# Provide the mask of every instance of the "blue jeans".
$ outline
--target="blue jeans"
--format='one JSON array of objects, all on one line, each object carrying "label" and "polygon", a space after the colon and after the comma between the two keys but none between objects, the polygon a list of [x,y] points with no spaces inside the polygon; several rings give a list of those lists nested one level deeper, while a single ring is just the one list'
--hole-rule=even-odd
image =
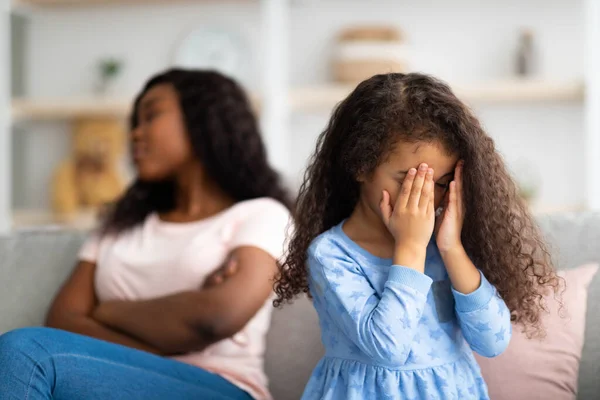
[{"label": "blue jeans", "polygon": [[45,399],[68,400],[83,399],[87,400],[106,399],[117,400],[121,399],[236,400],[252,400],[250,395],[221,377],[190,365],[122,346],[67,332],[48,328],[24,328],[0,335],[0,400],[32,400]]}]

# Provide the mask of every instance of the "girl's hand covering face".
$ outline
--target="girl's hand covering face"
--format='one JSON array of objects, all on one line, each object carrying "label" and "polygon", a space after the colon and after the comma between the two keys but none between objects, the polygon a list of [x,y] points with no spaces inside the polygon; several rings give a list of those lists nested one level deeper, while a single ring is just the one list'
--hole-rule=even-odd
[{"label": "girl's hand covering face", "polygon": [[450,184],[449,190],[443,203],[443,211],[436,221],[436,242],[440,252],[447,252],[462,246],[461,238],[461,234],[464,218],[464,207],[462,174],[464,166],[464,161],[459,161],[455,170],[455,175],[454,179]]},{"label": "girl's hand covering face", "polygon": [[408,246],[418,248],[425,248],[429,242],[433,232],[435,220],[434,201],[434,183],[433,179],[434,171],[423,163],[418,170],[411,168],[403,182],[400,193],[392,207],[389,191],[384,190],[380,204],[381,216],[388,229],[395,239],[396,246]]}]

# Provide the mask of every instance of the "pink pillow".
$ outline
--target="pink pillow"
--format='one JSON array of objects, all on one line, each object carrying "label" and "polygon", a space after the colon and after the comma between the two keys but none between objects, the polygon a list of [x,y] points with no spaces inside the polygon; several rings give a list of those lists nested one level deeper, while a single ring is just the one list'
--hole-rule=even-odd
[{"label": "pink pillow", "polygon": [[576,398],[579,365],[584,341],[585,322],[587,299],[587,289],[598,268],[597,264],[588,264],[575,269],[558,272],[566,280],[566,289],[563,296],[566,314],[565,318],[561,318],[558,313],[558,304],[551,298],[548,302],[550,313],[542,318],[546,329],[546,336],[543,340],[535,339],[527,339],[520,329],[515,328],[509,345],[505,352],[496,358],[489,359],[476,355],[483,376],[488,386],[490,398],[496,400],[518,400],[522,399],[533,400],[572,400]]}]

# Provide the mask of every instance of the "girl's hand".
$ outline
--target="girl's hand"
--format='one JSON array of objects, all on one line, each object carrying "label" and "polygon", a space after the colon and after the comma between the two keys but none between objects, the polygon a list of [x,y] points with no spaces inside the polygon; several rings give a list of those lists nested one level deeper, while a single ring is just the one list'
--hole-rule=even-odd
[{"label": "girl's hand", "polygon": [[[424,259],[426,248],[432,236],[435,222],[433,169],[428,168],[427,164],[421,164],[418,171],[412,168],[404,179],[400,193],[393,207],[390,202],[390,194],[384,190],[380,206],[383,221],[394,238],[396,245],[394,263],[402,265],[412,266]],[[418,269],[423,267],[419,264]]]},{"label": "girl's hand", "polygon": [[436,243],[441,253],[445,253],[462,248],[461,234],[464,218],[464,209],[462,175],[464,162],[460,161],[456,167],[454,180],[450,184],[449,192],[446,195],[444,211],[436,223]]}]

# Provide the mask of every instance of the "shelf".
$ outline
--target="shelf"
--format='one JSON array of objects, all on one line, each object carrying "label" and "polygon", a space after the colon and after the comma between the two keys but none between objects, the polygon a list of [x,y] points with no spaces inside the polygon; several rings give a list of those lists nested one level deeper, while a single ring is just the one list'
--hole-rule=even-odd
[{"label": "shelf", "polygon": [[582,205],[564,205],[562,206],[558,205],[552,206],[538,205],[534,205],[531,207],[531,211],[534,216],[540,216],[554,214],[567,213],[582,212],[587,209]]},{"label": "shelf", "polygon": [[[90,98],[50,99],[13,99],[11,113],[13,122],[17,122],[25,120],[67,120],[81,118],[108,117],[128,118],[131,111],[133,100],[129,98],[98,98],[88,97]],[[256,96],[251,96],[251,100],[254,108],[257,113],[261,104],[259,100]]]},{"label": "shelf", "polygon": [[[453,89],[457,96],[468,103],[507,103],[530,102],[559,101],[582,101],[584,97],[584,85],[582,81],[573,81],[559,82],[535,80],[525,80],[511,79],[468,84],[458,84],[452,85]],[[329,109],[341,101],[353,90],[354,86],[330,84],[320,86],[297,88],[292,91],[291,100],[291,108],[302,110]]]},{"label": "shelf", "polygon": [[128,99],[88,98],[72,99],[40,99],[36,100],[22,99],[15,99],[12,103],[12,117],[13,121],[27,120],[49,120],[72,119],[87,117],[116,117],[123,118],[128,116],[132,101]]},{"label": "shelf", "polygon": [[13,0],[13,4],[18,7],[20,6],[51,7],[81,7],[93,5],[120,5],[153,4],[160,4],[169,5],[175,3],[185,3],[183,2],[191,3],[198,2],[198,0]]},{"label": "shelf", "polygon": [[40,210],[29,210],[23,209],[21,210],[14,210],[12,215],[13,225],[14,229],[22,230],[31,229],[62,229],[89,230],[93,229],[97,224],[96,212],[81,212],[76,215],[68,217],[60,216],[50,211]]},{"label": "shelf", "polygon": [[515,79],[511,80],[503,80],[491,82],[482,82],[477,84],[463,85],[458,84],[453,87],[457,96],[469,102],[533,102],[556,101],[582,101],[584,98],[584,86],[583,81],[570,81],[560,82],[536,80],[524,80]]},{"label": "shelf", "polygon": [[[559,101],[583,101],[584,89],[583,83],[578,81],[564,82],[553,82],[518,80],[508,80],[466,85],[454,85],[456,95],[469,103],[483,102],[488,103],[507,103],[530,102]],[[12,117],[14,121],[25,120],[50,120],[71,119],[83,117],[128,117],[132,101],[128,99],[108,98],[74,98],[70,99],[17,99],[12,102]],[[329,110],[343,99],[353,90],[354,86],[330,84],[319,86],[293,88],[290,93],[290,105],[292,110]],[[260,108],[260,98],[256,95],[250,95],[254,109],[258,112]]]}]

